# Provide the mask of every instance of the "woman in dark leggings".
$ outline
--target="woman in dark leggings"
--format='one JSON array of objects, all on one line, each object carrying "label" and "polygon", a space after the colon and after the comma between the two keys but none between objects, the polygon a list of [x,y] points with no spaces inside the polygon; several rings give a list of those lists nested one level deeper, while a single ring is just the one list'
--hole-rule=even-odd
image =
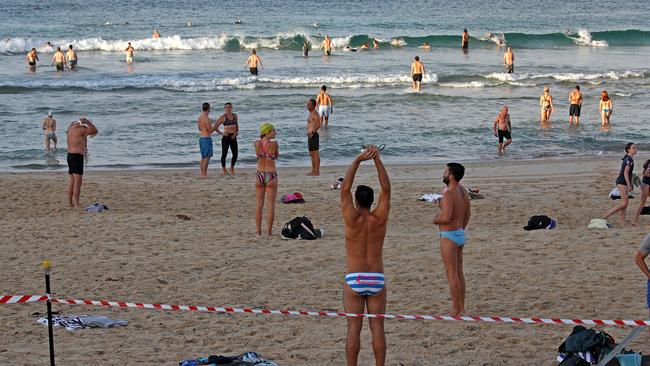
[{"label": "woman in dark leggings", "polygon": [[626,155],[623,157],[618,178],[615,180],[621,197],[621,202],[609,211],[608,211],[604,217],[606,219],[618,212],[620,215],[622,221],[622,225],[625,225],[626,221],[626,211],[629,200],[629,194],[633,189],[633,183],[632,179],[633,175],[634,163],[633,157],[637,154],[637,146],[633,143],[628,143],[625,147]]},{"label": "woman in dark leggings", "polygon": [[[222,136],[222,148],[221,163],[224,175],[234,175],[235,173],[234,169],[238,156],[238,148],[237,137],[239,130],[237,114],[232,112],[232,103],[228,102],[224,106],[225,113],[217,120],[216,128],[216,132]],[[229,147],[232,152],[232,158],[229,172],[226,168],[226,159]],[[218,129],[222,124],[224,128],[223,132]]]}]

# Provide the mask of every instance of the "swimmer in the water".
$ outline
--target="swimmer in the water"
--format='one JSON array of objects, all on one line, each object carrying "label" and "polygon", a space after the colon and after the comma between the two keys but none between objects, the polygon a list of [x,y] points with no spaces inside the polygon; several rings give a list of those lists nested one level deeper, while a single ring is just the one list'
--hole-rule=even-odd
[{"label": "swimmer in the water", "polygon": [[369,49],[369,45],[368,43],[364,43],[360,48],[360,49],[365,50]]},{"label": "swimmer in the water", "polygon": [[379,47],[379,41],[378,43],[377,39],[373,39],[373,47],[374,49],[378,49]]},{"label": "swimmer in the water", "polygon": [[428,42],[426,42],[421,46],[419,47],[423,49],[426,50],[430,50],[430,46]]},{"label": "swimmer in the water", "polygon": [[40,62],[36,49],[37,48],[32,48],[26,57],[26,62],[30,71],[35,71],[37,62]]}]

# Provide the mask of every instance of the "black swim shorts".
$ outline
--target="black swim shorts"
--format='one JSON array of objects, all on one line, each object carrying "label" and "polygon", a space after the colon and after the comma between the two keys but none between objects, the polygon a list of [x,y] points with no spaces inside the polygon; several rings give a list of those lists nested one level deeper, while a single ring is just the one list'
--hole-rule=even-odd
[{"label": "black swim shorts", "polygon": [[572,116],[580,117],[581,107],[581,105],[577,104],[571,104],[570,106],[569,115]]},{"label": "black swim shorts", "polygon": [[74,153],[68,153],[67,157],[67,161],[69,169],[68,173],[71,174],[83,175],[84,163],[84,157],[82,154]]},{"label": "black swim shorts", "polygon": [[514,71],[514,64],[507,64],[506,63],[505,68],[506,73],[513,73]]},{"label": "black swim shorts", "polygon": [[34,67],[36,66],[36,62],[34,61],[30,61],[32,62],[28,62],[28,64],[30,67]]},{"label": "black swim shorts", "polygon": [[507,140],[511,140],[511,134],[509,130],[498,130],[498,135],[499,143],[503,143],[504,138]]},{"label": "black swim shorts", "polygon": [[468,42],[463,42],[462,45],[462,49],[468,49]]},{"label": "black swim shorts", "polygon": [[256,68],[250,68],[250,73],[253,75],[257,76],[258,74],[258,68],[254,67]]},{"label": "black swim shorts", "polygon": [[308,135],[308,151],[312,152],[313,151],[319,151],[319,135],[317,132],[312,134]]},{"label": "black swim shorts", "polygon": [[420,73],[416,74],[413,74],[413,77],[412,78],[414,82],[421,82],[422,80],[422,74],[418,74]]}]

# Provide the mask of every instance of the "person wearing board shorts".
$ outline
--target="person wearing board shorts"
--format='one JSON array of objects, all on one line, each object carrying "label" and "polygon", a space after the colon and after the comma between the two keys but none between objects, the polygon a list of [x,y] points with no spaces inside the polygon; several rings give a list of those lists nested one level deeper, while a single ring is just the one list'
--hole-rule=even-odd
[{"label": "person wearing board shorts", "polygon": [[645,262],[645,258],[646,259],[650,253],[650,233],[648,233],[642,241],[640,246],[636,254],[635,261],[640,270],[643,272],[646,277],[646,305],[649,310],[650,315],[650,270]]},{"label": "person wearing board shorts", "polygon": [[569,121],[570,125],[571,125],[575,116],[575,122],[577,126],[579,123],[581,110],[582,100],[582,94],[580,91],[580,86],[576,85],[574,91],[571,92],[569,96],[570,107],[569,110]]}]

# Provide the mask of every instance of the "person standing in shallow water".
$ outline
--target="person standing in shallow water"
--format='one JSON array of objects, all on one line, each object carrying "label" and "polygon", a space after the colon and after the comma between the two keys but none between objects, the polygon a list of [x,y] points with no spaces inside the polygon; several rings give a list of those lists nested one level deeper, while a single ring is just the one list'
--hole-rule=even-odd
[{"label": "person standing in shallow water", "polygon": [[514,73],[514,58],[515,60],[514,54],[512,51],[511,47],[507,47],[507,49],[505,53],[503,58],[505,70],[506,73]]},{"label": "person standing in shallow water", "polygon": [[307,135],[308,149],[311,161],[311,171],[306,175],[315,176],[319,175],[320,162],[319,147],[319,130],[321,125],[318,114],[316,111],[316,100],[310,98],[306,106],[309,112],[307,123]]},{"label": "person standing in shallow water", "polygon": [[549,122],[552,112],[554,112],[554,106],[552,98],[550,94],[550,89],[547,87],[545,87],[542,95],[541,95],[539,100],[541,117],[541,123]]},{"label": "person standing in shallow water", "polygon": [[[235,173],[234,167],[238,158],[238,146],[237,137],[239,132],[238,115],[232,112],[233,108],[231,101],[224,104],[224,114],[218,118],[215,127],[217,134],[222,135],[222,146],[221,163],[223,171],[223,175],[234,175]],[[231,150],[232,154],[230,170],[226,170],[226,161],[229,148]],[[222,124],[224,127],[224,131],[222,132],[218,129]]]},{"label": "person standing in shallow water", "polygon": [[469,34],[466,28],[463,31],[462,35],[461,44],[461,48],[465,51],[467,51],[468,50]]},{"label": "person standing in shallow water", "polygon": [[413,90],[419,92],[421,91],[421,85],[423,77],[425,70],[424,66],[420,60],[419,56],[415,56],[414,61],[411,66],[411,74],[413,82]]},{"label": "person standing in shallow water", "polygon": [[[496,118],[493,124],[493,130],[494,136],[498,136],[498,154],[504,154],[507,146],[512,142],[511,131],[511,124],[510,117],[507,106],[503,106],[500,113]],[[504,143],[504,139],[506,140]]]},{"label": "person standing in shallow water", "polygon": [[256,233],[258,236],[262,235],[262,219],[264,206],[266,203],[267,209],[267,235],[271,237],[274,219],[274,210],[278,187],[277,171],[275,161],[279,156],[279,146],[275,138],[277,133],[274,126],[270,123],[264,123],[259,127],[260,139],[254,142],[254,146],[257,159],[257,169],[255,177],[256,205],[255,215],[256,229]]}]

